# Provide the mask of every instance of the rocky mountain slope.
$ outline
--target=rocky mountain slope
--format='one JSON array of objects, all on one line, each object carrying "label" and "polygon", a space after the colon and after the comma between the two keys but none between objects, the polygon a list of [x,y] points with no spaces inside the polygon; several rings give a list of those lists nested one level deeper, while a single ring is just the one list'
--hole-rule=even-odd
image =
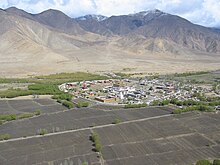
[{"label": "rocky mountain slope", "polygon": [[[133,38],[132,36],[141,36],[145,37],[145,41],[148,40],[154,41],[145,46],[145,49],[152,50],[153,45],[154,46],[158,47],[157,51],[160,51],[159,47],[161,46],[155,44],[154,40],[160,39],[162,46],[168,51],[173,52],[173,43],[174,43],[184,48],[205,52],[216,53],[220,51],[220,34],[215,31],[208,28],[193,24],[187,20],[175,15],[168,14],[158,10],[153,10],[129,15],[117,16],[113,16],[105,20],[94,23],[89,23],[89,21],[83,21],[83,23],[79,22],[82,27],[87,23],[85,30],[102,34],[104,33],[99,33],[99,31],[104,31],[101,29],[105,29],[105,31],[109,31],[116,35],[121,35],[119,36]],[[96,28],[96,31],[92,30]]]},{"label": "rocky mountain slope", "polygon": [[103,21],[109,18],[101,15],[87,15],[85,16],[84,16],[76,18],[77,21],[82,28],[87,31],[94,33],[101,34],[99,35],[112,36],[113,34],[113,32],[108,28],[101,23]]},{"label": "rocky mountain slope", "polygon": [[[219,30],[204,27],[196,25],[180,17],[162,12],[158,10],[148,11],[128,15],[107,17],[99,15],[89,15],[77,18],[71,18],[60,11],[51,9],[38,14],[31,14],[19,9],[13,7],[5,10],[0,10],[0,63],[1,75],[10,76],[33,74],[46,74],[59,72],[86,71],[121,71],[125,68],[130,68],[134,72],[163,72],[178,71],[208,69],[218,68],[220,60],[220,35]],[[179,68],[174,70],[168,68]],[[200,65],[204,63],[207,65]]]}]

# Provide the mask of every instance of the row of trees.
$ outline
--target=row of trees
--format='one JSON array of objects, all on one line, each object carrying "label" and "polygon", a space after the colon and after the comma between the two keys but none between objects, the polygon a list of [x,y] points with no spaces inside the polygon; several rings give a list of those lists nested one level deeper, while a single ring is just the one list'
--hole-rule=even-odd
[{"label": "row of trees", "polygon": [[210,72],[206,71],[199,71],[197,72],[191,72],[179,73],[175,73],[174,76],[177,77],[184,77],[196,75],[208,74]]},{"label": "row of trees", "polygon": [[216,159],[217,160],[213,160],[213,162],[211,162],[208,160],[201,160],[197,161],[196,165],[220,165],[220,160]]},{"label": "row of trees", "polygon": [[88,107],[89,105],[89,103],[87,102],[79,101],[77,104],[77,108]]},{"label": "row of trees", "polygon": [[214,110],[214,109],[208,106],[204,105],[194,105],[196,106],[192,106],[181,109],[177,109],[173,111],[173,114],[179,114],[185,112],[194,111],[209,112],[213,112]]},{"label": "row of trees", "polygon": [[93,141],[94,143],[96,153],[97,152],[101,152],[102,147],[99,135],[95,132],[93,132],[91,136],[92,143]]},{"label": "row of trees", "polygon": [[220,98],[215,97],[213,98],[208,98],[204,101],[197,101],[190,99],[189,100],[179,101],[179,100],[175,98],[168,100],[161,100],[163,101],[156,100],[151,103],[151,105],[156,106],[162,106],[172,104],[179,106],[188,106],[199,105],[214,106],[220,105]]},{"label": "row of trees", "polygon": [[69,109],[73,108],[74,106],[74,104],[72,102],[72,97],[74,97],[70,94],[64,93],[63,93],[56,95],[52,96],[52,99],[56,99],[58,103],[62,103],[61,104]]},{"label": "row of trees", "polygon": [[60,100],[64,100],[71,101],[73,97],[73,95],[65,93],[63,93],[61,94],[52,96],[52,99]]},{"label": "row of trees", "polygon": [[[61,94],[52,96],[52,98],[57,100],[57,102],[58,102],[70,109],[74,107],[74,104],[72,102],[73,95],[65,93],[63,93]],[[89,103],[88,102],[80,101],[79,101],[76,106],[77,108],[88,107],[89,105]]]},{"label": "row of trees", "polygon": [[0,135],[0,141],[5,140],[7,140],[11,138],[12,137],[8,134],[4,134]]},{"label": "row of trees", "polygon": [[35,116],[37,116],[41,114],[41,110],[36,110],[35,112],[31,113],[14,114],[10,114],[0,115],[0,125],[7,121],[10,121],[20,119],[29,118]]}]

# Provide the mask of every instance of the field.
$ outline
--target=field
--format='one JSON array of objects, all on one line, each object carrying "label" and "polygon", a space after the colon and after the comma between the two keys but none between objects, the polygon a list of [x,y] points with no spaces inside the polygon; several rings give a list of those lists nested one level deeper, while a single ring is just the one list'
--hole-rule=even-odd
[{"label": "field", "polygon": [[52,163],[56,165],[63,163],[68,162],[68,164],[81,164],[85,161],[91,163],[95,163],[99,161],[96,153],[92,151],[92,144],[89,140],[89,131],[80,131],[73,133],[63,134],[30,139],[11,142],[1,143],[0,145],[1,151],[1,155],[0,164],[7,164],[14,165],[22,164],[20,165],[29,164],[47,164]]},{"label": "field", "polygon": [[[122,124],[115,127],[103,128],[96,129],[97,132],[102,140],[103,148],[102,152],[103,154],[103,158],[106,162],[106,164],[141,164],[143,161],[146,164],[190,164],[200,159],[219,158],[220,156],[220,147],[219,142],[220,132],[219,125],[220,127],[220,122],[214,119],[212,115],[206,116],[203,114],[190,114],[190,116],[182,117],[180,120],[175,117],[167,117],[160,119],[147,120],[130,124]],[[183,121],[187,119],[187,122]]]},{"label": "field", "polygon": [[[64,107],[52,100],[46,99],[34,99],[32,100],[16,100],[2,101],[0,105],[0,112],[3,114],[9,108],[11,112],[15,112],[19,113],[38,108],[45,109],[41,115],[31,118],[11,121],[0,125],[0,134],[10,134],[10,140],[0,141],[0,164],[21,165],[25,164],[60,165],[81,165],[86,163],[93,165],[117,165],[124,164],[128,165],[151,164],[167,165],[174,164],[191,164],[200,159],[211,159],[220,158],[220,113],[205,113],[193,112],[176,115],[171,114],[172,110],[170,107],[148,107],[137,109],[124,109],[120,107],[106,106],[95,106],[79,109],[75,108],[68,110],[62,109]],[[102,147],[101,155],[94,151],[94,145],[90,138],[93,131],[99,135]],[[47,108],[54,105],[54,111],[47,112]],[[41,129],[47,130],[43,136],[38,133]],[[120,119],[120,123],[112,124],[116,119]],[[63,107],[58,110],[57,107]]]},{"label": "field", "polygon": [[65,110],[67,109],[63,106],[57,103],[56,102],[56,101],[49,99],[34,99],[32,100],[0,100],[0,115],[3,114],[18,114],[22,113],[33,112],[37,110],[41,110],[42,113],[52,113]]},{"label": "field", "polygon": [[[80,129],[95,126],[105,125],[110,124],[117,118],[121,119],[123,121],[127,121],[134,120],[143,119],[147,117],[151,117],[169,114],[171,112],[167,111],[161,110],[161,108],[144,108],[139,110],[135,109],[127,110],[121,109],[113,111],[108,111],[96,110],[96,107],[78,109],[74,109],[62,112],[55,108],[55,106],[62,108],[62,106],[57,103],[54,107],[54,113],[46,113],[47,111],[51,112],[50,106],[44,106],[44,112],[47,114],[43,114],[37,117],[20,120],[15,121],[6,123],[0,126],[0,130],[1,134],[10,134],[14,138],[30,136],[34,136],[38,133],[40,129],[46,129],[48,134],[49,133],[64,131]],[[11,101],[13,105],[16,105],[17,101]],[[29,104],[33,101],[23,101]],[[18,103],[17,105],[18,109],[19,107]],[[27,112],[27,109],[24,111]]]}]

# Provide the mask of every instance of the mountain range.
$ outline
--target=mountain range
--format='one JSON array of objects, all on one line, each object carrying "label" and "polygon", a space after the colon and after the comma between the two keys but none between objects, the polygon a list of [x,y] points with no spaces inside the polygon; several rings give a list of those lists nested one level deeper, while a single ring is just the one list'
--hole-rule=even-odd
[{"label": "mountain range", "polygon": [[32,14],[17,8],[13,7],[4,10],[0,8],[0,67],[2,76],[9,76],[16,77],[32,75],[46,74],[60,72],[86,71],[91,72],[117,72],[121,71],[138,72],[155,72],[164,73],[189,71],[196,70],[219,69],[220,65],[220,30],[201,26],[192,23],[186,19],[157,10],[145,11],[133,14],[107,17],[100,15],[88,15],[76,18],[72,18],[60,11],[51,9],[42,12],[38,14]]}]

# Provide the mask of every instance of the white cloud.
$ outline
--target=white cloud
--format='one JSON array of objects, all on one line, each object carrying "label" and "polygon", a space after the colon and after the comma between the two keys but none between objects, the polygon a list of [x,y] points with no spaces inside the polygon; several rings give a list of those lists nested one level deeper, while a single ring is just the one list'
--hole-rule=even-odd
[{"label": "white cloud", "polygon": [[14,5],[15,5],[20,1],[18,0],[8,0],[8,3]]},{"label": "white cloud", "polygon": [[220,28],[220,1],[218,0],[204,0],[203,5],[204,10],[202,11],[207,15],[205,23],[206,21],[209,25],[210,26],[219,26]]},{"label": "white cloud", "polygon": [[41,12],[50,8],[60,10],[72,17],[75,17],[87,14],[100,14],[108,16],[115,15],[120,15],[133,13],[138,12],[145,10],[159,9],[172,14],[176,14],[185,18],[191,21],[191,22],[207,26],[216,26],[220,27],[220,0],[0,0],[0,8],[6,8],[11,6],[15,6],[17,7],[33,13],[37,13]]},{"label": "white cloud", "polygon": [[132,13],[141,11],[145,10],[154,9],[154,7],[157,3],[157,1],[149,0],[150,1],[142,0],[106,0],[97,0],[95,1],[97,8],[97,13],[102,14],[109,16],[114,15],[119,15]]}]

